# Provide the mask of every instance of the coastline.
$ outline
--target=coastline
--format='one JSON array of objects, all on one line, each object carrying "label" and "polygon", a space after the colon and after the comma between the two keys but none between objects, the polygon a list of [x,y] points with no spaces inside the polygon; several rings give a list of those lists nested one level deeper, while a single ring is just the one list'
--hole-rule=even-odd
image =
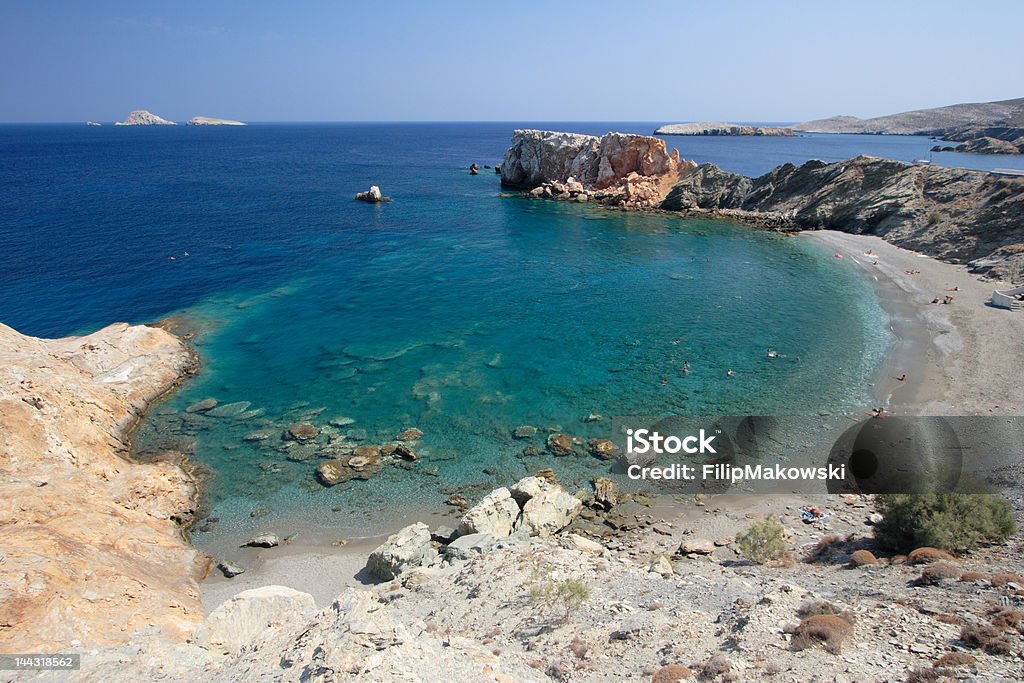
[{"label": "coastline", "polygon": [[[879,237],[822,230],[799,233],[822,242],[856,263],[875,281],[877,294],[890,319],[896,341],[879,370],[874,388],[880,404],[893,413],[927,415],[971,415],[1016,414],[1024,403],[1024,389],[1007,370],[1024,357],[1024,318],[1018,312],[993,308],[987,304],[992,291],[1005,285],[981,280],[963,266],[949,263],[894,245]],[[942,299],[948,295],[954,297],[950,305],[931,303],[934,298]],[[898,382],[893,378],[905,372],[906,382]],[[877,255],[874,259],[866,255],[870,250]]]}]

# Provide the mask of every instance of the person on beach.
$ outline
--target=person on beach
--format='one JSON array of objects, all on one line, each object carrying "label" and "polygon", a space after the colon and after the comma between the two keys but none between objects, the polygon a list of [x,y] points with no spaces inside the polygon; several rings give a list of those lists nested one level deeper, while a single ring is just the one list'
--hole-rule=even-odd
[{"label": "person on beach", "polygon": [[906,374],[904,373],[897,376],[893,379],[895,379],[900,382],[904,382],[906,379]]},{"label": "person on beach", "polygon": [[954,299],[951,295],[946,295],[942,303],[947,305],[951,303]]},{"label": "person on beach", "polygon": [[868,413],[871,417],[879,419],[884,419],[885,415],[885,411],[884,407],[878,407],[874,408]]}]

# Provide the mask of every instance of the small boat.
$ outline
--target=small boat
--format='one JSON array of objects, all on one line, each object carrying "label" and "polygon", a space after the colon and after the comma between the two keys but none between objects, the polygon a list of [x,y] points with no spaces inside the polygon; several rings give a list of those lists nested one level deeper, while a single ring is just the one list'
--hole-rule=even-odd
[{"label": "small boat", "polygon": [[93,121],[87,121],[87,126],[100,126],[101,124],[97,122]]}]

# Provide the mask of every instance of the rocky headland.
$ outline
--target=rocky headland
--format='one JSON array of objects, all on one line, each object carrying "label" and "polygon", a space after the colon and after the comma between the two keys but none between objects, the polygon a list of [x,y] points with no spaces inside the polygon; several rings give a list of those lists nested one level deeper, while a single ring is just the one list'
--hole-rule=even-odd
[{"label": "rocky headland", "polygon": [[502,166],[503,185],[526,189],[530,198],[596,202],[627,208],[651,208],[726,218],[780,231],[826,229],[880,236],[890,242],[953,263],[968,264],[974,272],[997,279],[1015,281],[1024,278],[1024,179],[980,171],[911,164],[866,156],[833,163],[811,160],[799,166],[787,163],[755,179],[724,171],[716,166],[679,160],[676,150],[669,156],[662,141],[646,136],[610,134],[602,138],[568,133],[517,130]]},{"label": "rocky headland", "polygon": [[120,126],[145,126],[168,125],[177,125],[175,122],[164,119],[146,110],[134,110],[128,115],[124,121],[116,122],[115,125]]},{"label": "rocky headland", "polygon": [[49,652],[81,644],[108,646],[124,643],[142,631],[158,633],[170,641],[181,641],[201,623],[203,612],[196,582],[205,571],[203,558],[182,536],[181,526],[190,522],[197,492],[191,477],[171,461],[140,464],[127,460],[127,436],[146,407],[195,367],[195,356],[181,340],[161,328],[115,324],[88,336],[49,340],[27,337],[0,323],[0,474],[3,494],[0,498],[0,652]]},{"label": "rocky headland", "polygon": [[688,123],[666,124],[655,129],[655,135],[708,136],[772,136],[791,137],[795,135],[793,128],[773,126],[756,126],[716,122],[694,122]]},{"label": "rocky headland", "polygon": [[1024,180],[978,171],[909,164],[866,156],[833,163],[810,161],[800,166],[785,164],[756,179],[726,172],[710,164],[701,165],[682,178],[659,206],[664,209],[724,216],[780,230],[832,229],[850,233],[877,235],[894,244],[950,262],[969,264],[973,271],[998,279],[1019,280],[1024,272]]},{"label": "rocky headland", "polygon": [[601,137],[572,133],[532,130],[515,130],[511,147],[506,151],[501,167],[502,186],[530,190],[532,197],[570,199],[580,201],[596,200],[606,203],[642,208],[655,206],[685,170],[696,165],[691,162],[681,161],[677,150],[668,151],[663,140],[649,136],[617,133],[609,133]]},{"label": "rocky headland", "polygon": [[806,122],[793,126],[797,131],[818,133],[879,134],[925,135],[962,143],[957,146],[936,146],[932,151],[951,151],[994,154],[1024,154],[1024,98],[984,103],[959,104],[936,108],[917,110],[862,120],[851,116],[840,116]]},{"label": "rocky headland", "polygon": [[200,116],[195,116],[187,121],[185,125],[194,126],[244,126],[248,124],[241,121],[216,118]]}]

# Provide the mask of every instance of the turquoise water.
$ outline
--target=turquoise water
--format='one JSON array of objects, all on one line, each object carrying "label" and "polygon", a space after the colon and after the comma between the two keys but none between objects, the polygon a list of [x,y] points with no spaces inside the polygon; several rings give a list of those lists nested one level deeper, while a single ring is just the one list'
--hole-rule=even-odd
[{"label": "turquoise water", "polygon": [[[454,489],[472,496],[550,465],[571,488],[610,468],[593,457],[519,456],[526,445],[542,446],[547,427],[585,438],[609,436],[611,417],[634,414],[791,414],[854,411],[871,401],[871,379],[892,339],[869,280],[812,239],[779,236],[736,225],[504,196],[494,173],[469,176],[467,165],[499,162],[514,127],[650,132],[652,124],[496,124],[265,125],[236,129],[0,126],[0,320],[32,335],[58,335],[90,331],[116,320],[146,322],[173,315],[198,331],[193,341],[203,359],[202,372],[156,408],[135,436],[136,451],[144,459],[173,447],[212,472],[206,503],[221,522],[208,539],[297,517],[310,526],[382,527],[412,508],[437,508]],[[797,138],[669,138],[685,156],[753,175],[784,161],[843,158],[863,152],[913,160],[927,140],[906,137],[814,136]],[[422,429],[421,463],[327,489],[315,482],[315,465],[346,442],[384,443],[411,425]],[[307,420],[322,430],[315,443],[297,447],[281,437],[288,424]],[[225,416],[184,412],[188,405],[208,396],[235,407]],[[395,200],[376,207],[351,200],[373,182]],[[533,440],[514,441],[509,432],[524,423],[541,429]],[[768,346],[785,356],[769,361]],[[585,423],[591,411],[605,419]]]},{"label": "turquoise water", "polygon": [[[411,505],[436,506],[453,490],[480,492],[551,465],[567,484],[580,486],[609,465],[592,458],[519,457],[530,442],[542,448],[546,427],[586,438],[609,436],[611,416],[645,414],[795,414],[852,411],[871,401],[870,378],[889,343],[886,318],[866,280],[813,240],[769,234],[726,223],[617,212],[592,207],[498,196],[495,180],[465,176],[450,181],[455,196],[437,200],[440,217],[458,215],[477,205],[472,222],[441,220],[429,227],[385,220],[396,204],[365,208],[368,220],[381,222],[364,244],[350,245],[344,257],[320,259],[302,275],[267,292],[247,291],[218,296],[189,308],[184,314],[201,326],[195,343],[206,362],[202,373],[156,412],[137,438],[142,450],[184,446],[217,473],[210,489],[214,513],[228,529],[269,523],[275,514],[327,523],[372,511],[377,525]],[[326,439],[365,430],[367,443],[385,443],[410,425],[422,429],[421,463],[408,470],[391,467],[372,479],[325,490],[314,478],[315,465],[333,451]],[[248,402],[243,417],[214,417],[180,412],[206,396],[224,403]],[[314,446],[297,447],[281,437],[287,425],[304,419],[327,431]],[[542,428],[535,440],[513,441],[510,431],[523,424]],[[250,520],[252,509],[271,507],[271,519]],[[332,427],[338,416],[354,419],[352,426]],[[270,437],[256,442],[244,440],[256,431]],[[768,346],[786,357],[767,359]],[[593,411],[606,419],[584,422]]]}]

